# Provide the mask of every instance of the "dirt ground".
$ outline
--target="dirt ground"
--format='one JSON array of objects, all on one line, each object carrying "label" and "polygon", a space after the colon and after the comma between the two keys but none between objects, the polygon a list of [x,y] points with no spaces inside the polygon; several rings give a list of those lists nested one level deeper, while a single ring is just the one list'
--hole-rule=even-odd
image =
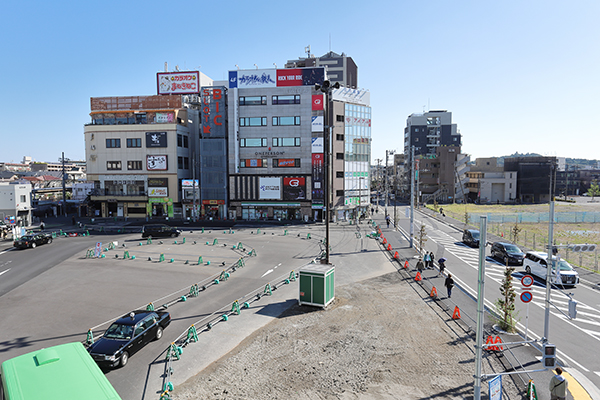
[{"label": "dirt ground", "polygon": [[[183,384],[177,386],[172,393],[172,399],[187,400],[204,398],[217,399],[457,399],[473,398],[474,352],[474,338],[442,308],[427,298],[399,273],[391,273],[383,276],[336,288],[336,300],[326,310],[305,306],[294,306],[277,319],[244,340],[237,348]],[[519,398],[517,388],[505,381],[504,390],[507,398]],[[494,355],[484,359],[483,372],[490,372],[497,361]],[[482,393],[487,391],[485,384]]]}]

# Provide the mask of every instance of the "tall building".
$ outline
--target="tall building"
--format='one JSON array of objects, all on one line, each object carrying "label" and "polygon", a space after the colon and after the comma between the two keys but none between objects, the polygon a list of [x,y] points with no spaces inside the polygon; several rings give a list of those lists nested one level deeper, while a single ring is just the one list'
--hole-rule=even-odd
[{"label": "tall building", "polygon": [[461,136],[456,124],[452,123],[452,113],[445,110],[432,110],[425,113],[414,113],[408,116],[404,134],[404,152],[406,160],[410,160],[413,148],[415,157],[414,164],[410,162],[405,163],[405,174],[409,182],[405,187],[410,190],[410,169],[413,165],[418,171],[417,178],[418,193],[422,202],[432,201],[446,202],[458,199],[466,201],[468,177],[467,178],[469,156],[461,153]]},{"label": "tall building", "polygon": [[358,68],[353,59],[347,56],[343,52],[341,55],[331,51],[319,57],[310,54],[310,47],[307,48],[309,55],[305,58],[301,58],[294,60],[288,60],[284,67],[287,68],[324,67],[329,81],[334,82],[338,82],[346,88],[358,88]]}]

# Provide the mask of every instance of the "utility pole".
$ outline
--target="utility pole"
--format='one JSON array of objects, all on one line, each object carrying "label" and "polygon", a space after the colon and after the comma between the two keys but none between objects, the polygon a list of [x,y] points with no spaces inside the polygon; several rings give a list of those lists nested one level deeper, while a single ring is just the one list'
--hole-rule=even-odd
[{"label": "utility pole", "polygon": [[388,201],[389,197],[388,170],[388,158],[390,154],[392,155],[396,152],[393,150],[386,150],[386,154],[385,173],[385,191],[386,195],[385,202],[385,215],[387,218],[388,212]]},{"label": "utility pole", "polygon": [[481,400],[481,386],[482,370],[481,366],[482,360],[483,332],[483,326],[485,317],[484,312],[484,288],[486,251],[487,235],[487,216],[480,216],[480,234],[479,257],[478,280],[477,309],[476,351],[475,364],[474,389],[474,400]]},{"label": "utility pole", "polygon": [[551,265],[553,268],[547,268],[546,279],[546,297],[545,308],[544,331],[544,336],[543,340],[548,341],[549,335],[550,300],[551,288],[551,272],[557,268],[555,264],[556,260],[553,256],[552,252],[553,246],[553,231],[554,207],[553,173],[555,173],[555,165],[553,162],[550,167],[549,194],[550,195],[549,202],[549,218],[548,237],[547,260],[547,265]]},{"label": "utility pole", "polygon": [[193,189],[193,201],[192,214],[192,218],[193,222],[197,222],[197,209],[196,182],[196,171],[197,165],[196,154],[197,153],[193,152],[192,156],[193,170],[192,168],[193,177],[192,175]]},{"label": "utility pole", "polygon": [[381,171],[380,166],[382,159],[376,159],[376,160],[378,164],[378,168],[377,187],[377,206],[379,206],[379,204],[380,200],[379,195],[381,188],[380,182],[381,176]]},{"label": "utility pole", "polygon": [[63,216],[67,216],[66,189],[66,184],[65,163],[65,159],[64,152],[62,152],[62,160],[61,158],[62,164],[62,184],[63,204]]},{"label": "utility pole", "polygon": [[411,189],[410,198],[411,199],[410,206],[410,230],[409,228],[410,234],[410,248],[413,248],[414,230],[414,201],[415,197],[414,193],[415,175],[415,159],[414,161],[415,154],[415,150],[414,146],[411,146],[410,165],[410,191]]}]

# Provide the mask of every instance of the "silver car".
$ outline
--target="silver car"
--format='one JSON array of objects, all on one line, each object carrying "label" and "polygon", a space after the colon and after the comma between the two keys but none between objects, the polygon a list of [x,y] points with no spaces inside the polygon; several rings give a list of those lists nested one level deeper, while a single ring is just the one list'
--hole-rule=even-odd
[{"label": "silver car", "polygon": [[[560,281],[557,280],[556,268],[551,271],[551,279],[553,284],[567,286],[574,286],[579,284],[579,275],[568,262],[552,255],[552,259],[555,263],[560,275]],[[528,274],[540,277],[545,280],[547,275],[547,261],[548,255],[544,252],[538,252],[532,251],[525,254],[523,265],[525,270]]]}]

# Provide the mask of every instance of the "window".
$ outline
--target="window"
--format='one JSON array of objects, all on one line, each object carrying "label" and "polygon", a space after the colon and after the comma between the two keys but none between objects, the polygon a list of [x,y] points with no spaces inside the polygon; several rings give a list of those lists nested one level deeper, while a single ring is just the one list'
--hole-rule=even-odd
[{"label": "window", "polygon": [[300,145],[300,139],[301,138],[298,137],[294,138],[273,138],[272,146],[275,147],[280,147],[284,146],[291,147],[299,147]]},{"label": "window", "polygon": [[283,96],[272,96],[272,104],[274,105],[287,104],[300,104],[300,95],[285,95]]},{"label": "window", "polygon": [[106,148],[121,148],[120,139],[106,139]]},{"label": "window", "polygon": [[341,197],[345,196],[344,195],[344,190],[336,190],[336,196]]},{"label": "window", "polygon": [[121,165],[121,161],[107,161],[107,170],[120,170],[122,169]]},{"label": "window", "polygon": [[342,171],[336,171],[336,178],[344,178],[344,172]]},{"label": "window", "polygon": [[300,125],[300,118],[299,116],[295,116],[293,117],[273,117],[272,121],[272,125],[275,126],[289,126]]},{"label": "window", "polygon": [[127,147],[130,148],[141,148],[141,138],[128,138],[126,142],[127,142]]},{"label": "window", "polygon": [[344,139],[344,135],[342,134],[336,134],[336,140],[341,141],[345,140]]},{"label": "window", "polygon": [[300,167],[300,159],[273,159],[273,167],[276,168],[287,168],[292,167],[292,168],[296,167]]},{"label": "window", "polygon": [[266,100],[266,96],[245,96],[239,98],[239,104],[240,106],[247,105],[265,105],[267,104]]},{"label": "window", "polygon": [[130,170],[142,170],[142,161],[128,161],[127,164],[127,169]]},{"label": "window", "polygon": [[183,135],[179,134],[177,134],[177,146],[179,147],[183,147]]},{"label": "window", "polygon": [[185,148],[189,148],[189,137],[187,136],[183,136],[183,147]]},{"label": "window", "polygon": [[336,153],[336,159],[339,160],[344,160],[344,153]]},{"label": "window", "polygon": [[240,140],[240,147],[267,147],[267,138],[243,138],[241,139]]},{"label": "window", "polygon": [[242,117],[239,119],[239,123],[241,127],[265,126],[267,126],[267,117]]},{"label": "window", "polygon": [[187,157],[180,157],[182,156],[178,157],[178,169],[189,169],[189,158]]},{"label": "window", "polygon": [[344,115],[336,115],[336,121],[339,122],[344,122]]},{"label": "window", "polygon": [[256,168],[267,167],[268,165],[267,159],[244,159],[240,160],[240,167],[243,168]]},{"label": "window", "polygon": [[26,201],[26,195],[20,195],[20,201],[21,203],[25,203]]}]

